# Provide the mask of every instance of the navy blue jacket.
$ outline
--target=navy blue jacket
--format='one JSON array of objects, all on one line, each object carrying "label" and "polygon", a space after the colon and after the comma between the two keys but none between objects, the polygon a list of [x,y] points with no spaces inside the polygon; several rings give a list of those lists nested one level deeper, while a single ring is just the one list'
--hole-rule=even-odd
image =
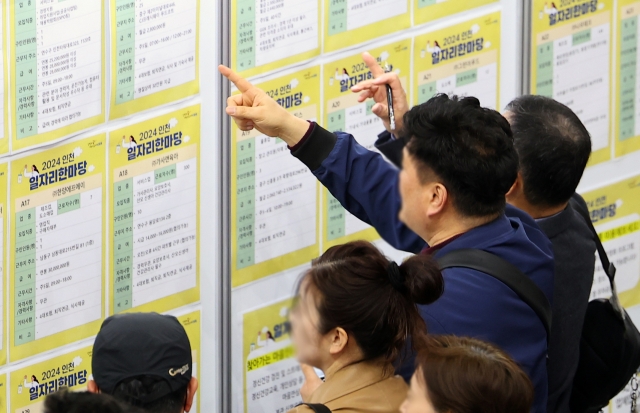
[{"label": "navy blue jacket", "polygon": [[[529,375],[535,387],[535,398],[533,412],[545,412],[548,394],[546,365],[547,345],[547,334],[541,321],[532,309],[504,284],[487,274],[466,268],[451,268],[443,271],[445,289],[441,299],[430,305],[419,307],[431,334],[449,334],[479,338],[494,343],[509,353]],[[291,152],[308,166],[314,174],[350,213],[376,228],[382,238],[397,249],[418,253],[428,245],[397,218],[401,203],[398,187],[399,169],[384,160],[379,153],[370,151],[359,145],[351,135],[340,132],[333,134],[316,125],[312,133]],[[470,230],[437,252],[436,258],[456,249],[477,248],[493,253],[515,265],[538,285],[551,302],[553,295],[553,278],[554,266],[552,246],[549,240],[540,230],[532,218],[516,208],[507,205],[506,214],[487,224]]]},{"label": "navy blue jacket", "polygon": [[[547,413],[569,413],[572,385],[578,366],[581,335],[593,281],[596,248],[592,233],[583,217],[569,204],[563,211],[553,216],[535,220],[539,227],[552,242],[555,260],[555,269],[552,326],[548,346],[548,392]],[[405,143],[405,139],[397,139],[386,131],[379,135],[375,146],[385,157],[398,167],[402,165],[402,154]],[[574,194],[572,198],[586,210],[587,206],[580,195]]]}]

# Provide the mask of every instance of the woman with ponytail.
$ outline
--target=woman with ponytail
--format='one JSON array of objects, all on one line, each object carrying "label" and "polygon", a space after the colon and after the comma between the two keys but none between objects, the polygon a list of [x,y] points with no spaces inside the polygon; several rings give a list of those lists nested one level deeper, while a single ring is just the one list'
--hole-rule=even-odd
[{"label": "woman with ponytail", "polygon": [[304,403],[290,412],[309,413],[314,411],[310,405],[322,404],[332,411],[347,413],[397,413],[409,389],[403,379],[394,375],[394,364],[400,356],[407,342],[413,347],[420,347],[426,338],[426,326],[415,304],[430,304],[439,298],[443,291],[444,283],[437,265],[430,257],[423,255],[413,256],[400,265],[389,260],[369,242],[357,241],[329,248],[301,278],[298,289],[298,300],[291,314],[292,337],[299,361],[303,364],[321,369],[325,374],[325,382],[321,381],[310,367],[303,367],[306,380],[301,392]]}]

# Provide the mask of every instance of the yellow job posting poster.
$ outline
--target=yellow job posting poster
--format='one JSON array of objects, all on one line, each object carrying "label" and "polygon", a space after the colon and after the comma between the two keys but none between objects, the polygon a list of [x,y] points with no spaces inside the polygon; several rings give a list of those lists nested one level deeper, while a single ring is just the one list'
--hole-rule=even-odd
[{"label": "yellow job posting poster", "polygon": [[109,136],[110,210],[110,307],[112,314],[127,311],[153,311],[164,312],[199,300],[199,179],[200,106],[196,105],[110,132]]},{"label": "yellow job posting poster", "polygon": [[112,51],[111,74],[111,98],[110,119],[118,118],[191,96],[199,92],[198,68],[199,64],[198,46],[199,42],[199,0],[148,0],[144,1],[126,0],[110,0],[111,10],[111,47]]},{"label": "yellow job posting poster", "polygon": [[1,375],[0,373],[0,413],[7,413],[9,412],[8,407],[8,400],[6,396],[7,392],[7,378],[8,378],[6,373],[2,373]]},{"label": "yellow job posting poster", "polygon": [[262,0],[231,0],[231,54],[232,68],[247,77],[257,75],[265,72],[277,70],[282,67],[309,59],[320,54],[321,0],[283,0],[267,2]]},{"label": "yellow job posting poster", "polygon": [[0,45],[0,105],[2,109],[2,115],[0,115],[0,156],[7,154],[9,151],[9,142],[8,115],[9,111],[8,100],[8,85],[7,64],[6,41],[6,20],[7,0],[0,0],[0,38],[2,43]]},{"label": "yellow job posting poster", "polygon": [[[4,365],[7,360],[7,355],[5,341],[6,321],[5,300],[6,270],[6,246],[5,241],[7,238],[7,199],[8,177],[8,164],[3,162],[0,166],[0,196],[0,284],[0,315],[2,332],[0,330],[0,365]],[[0,399],[2,392],[3,388],[0,388]]]},{"label": "yellow job posting poster", "polygon": [[616,52],[618,61],[617,68],[617,85],[615,134],[617,138],[615,142],[615,151],[617,157],[640,150],[640,79],[638,75],[639,60],[638,47],[640,43],[640,38],[638,17],[640,13],[640,1],[634,0],[621,0],[618,2],[617,45]]},{"label": "yellow job posting poster", "polygon": [[[200,364],[201,356],[201,314],[200,310],[181,316],[176,317],[185,329],[190,341],[192,353],[192,377],[196,377],[201,383],[201,362]],[[196,413],[200,413],[200,395],[201,391],[196,393],[190,412]]]},{"label": "yellow job posting poster", "polygon": [[410,9],[412,0],[325,0],[324,52],[334,51],[375,39],[411,27]]},{"label": "yellow job posting poster", "polygon": [[104,69],[105,43],[103,34],[105,17],[103,0],[67,0],[63,2],[25,0],[9,2],[11,38],[11,63],[12,151],[23,149],[53,142],[104,122],[105,118]]},{"label": "yellow job posting poster", "polygon": [[[292,156],[286,144],[281,140],[268,137],[256,131],[244,132],[234,127],[232,150],[232,210],[235,218],[232,222],[232,285],[235,287],[308,262],[319,255],[319,209],[317,180],[304,164]],[[320,82],[320,66],[311,68],[259,84],[277,102],[296,116],[311,121],[318,121],[321,107]]]},{"label": "yellow job posting poster", "polygon": [[550,97],[568,106],[577,114],[591,134],[593,151],[590,162],[590,166],[610,159],[611,93],[611,71],[613,7],[613,0],[569,0],[555,3],[542,0],[534,0],[532,4],[531,93]]},{"label": "yellow job posting poster", "polygon": [[417,25],[430,22],[436,20],[478,7],[493,3],[497,3],[499,0],[414,0],[414,24]]},{"label": "yellow job posting poster", "polygon": [[501,20],[501,12],[496,12],[448,28],[418,36],[414,39],[414,100],[416,104],[423,103],[438,93],[462,96],[473,96],[479,99],[482,106],[499,109],[499,75]]},{"label": "yellow job posting poster", "polygon": [[[341,131],[349,133],[363,146],[371,150],[375,150],[374,144],[378,134],[384,130],[383,122],[371,111],[374,102],[370,99],[362,103],[358,103],[358,95],[350,91],[351,87],[366,79],[372,79],[372,75],[367,66],[362,60],[360,52],[349,57],[328,63],[324,67],[324,127],[332,132]],[[375,230],[346,211],[334,197],[327,190],[323,189],[324,198],[322,202],[323,210],[323,249],[356,239],[376,240],[380,237]],[[381,65],[388,64],[400,77],[406,91],[410,82],[411,38],[370,50],[369,51]]]},{"label": "yellow job posting poster", "polygon": [[11,162],[11,226],[10,313],[10,357],[13,362],[96,334],[104,315],[103,288],[105,246],[103,242],[105,230],[106,142],[104,135],[99,135],[43,151]]},{"label": "yellow job posting poster", "polygon": [[67,388],[73,391],[85,391],[91,375],[92,345],[81,349],[67,353],[33,365],[22,367],[9,373],[11,386],[10,391],[9,411],[15,413],[36,413],[42,411],[46,396],[63,388]]},{"label": "yellow job posting poster", "polygon": [[[592,221],[607,252],[609,259],[617,266],[616,285],[623,307],[630,307],[640,304],[640,175],[590,192],[583,195],[588,206]],[[591,299],[610,295],[609,283],[598,258],[597,262]]]},{"label": "yellow job posting poster", "polygon": [[245,413],[259,413],[286,412],[302,402],[299,390],[304,380],[300,366],[295,357],[290,335],[291,326],[288,320],[293,303],[293,299],[289,299],[245,313],[243,317],[243,350],[245,394]]}]

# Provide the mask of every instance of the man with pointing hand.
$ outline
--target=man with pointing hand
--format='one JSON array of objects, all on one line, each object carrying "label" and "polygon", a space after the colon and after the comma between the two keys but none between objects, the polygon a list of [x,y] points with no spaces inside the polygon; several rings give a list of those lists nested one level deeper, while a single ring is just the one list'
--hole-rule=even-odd
[{"label": "man with pointing hand", "polygon": [[[518,161],[509,124],[498,112],[480,107],[478,99],[438,96],[407,111],[406,99],[396,75],[381,71],[371,56],[364,55],[375,79],[356,87],[362,101],[385,91],[386,84],[390,84],[393,90],[397,127],[408,140],[404,151],[401,171],[384,160],[380,154],[365,149],[349,134],[342,132],[331,133],[315,123],[296,118],[257,88],[228,68],[221,65],[220,72],[235,84],[241,94],[229,98],[226,111],[243,131],[255,129],[266,135],[283,139],[297,158],[304,163],[352,215],[375,227],[383,238],[396,248],[411,252],[429,254],[437,258],[455,250],[473,248],[493,253],[515,265],[541,289],[550,301],[553,293],[553,256],[550,243],[527,214],[505,204],[505,196],[517,178]],[[441,298],[433,304],[419,308],[431,334],[450,334],[480,338],[502,347],[518,362],[531,378],[536,392],[533,412],[545,412],[547,396],[546,353],[547,335],[543,324],[534,311],[509,288],[491,276],[476,270],[455,267],[444,270],[445,290]],[[373,112],[384,117],[385,103],[377,103]]]}]

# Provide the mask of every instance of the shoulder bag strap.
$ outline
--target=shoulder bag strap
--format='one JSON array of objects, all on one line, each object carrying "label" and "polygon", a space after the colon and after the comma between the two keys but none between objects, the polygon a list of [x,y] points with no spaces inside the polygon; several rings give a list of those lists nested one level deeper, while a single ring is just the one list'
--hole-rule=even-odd
[{"label": "shoulder bag strap", "polygon": [[609,280],[611,288],[612,294],[610,301],[612,304],[614,309],[623,320],[626,318],[626,314],[621,305],[618,297],[615,282],[616,268],[614,264],[610,262],[600,239],[593,225],[588,211],[581,202],[578,194],[574,194],[570,200],[570,206],[583,217],[592,234],[603,269]]},{"label": "shoulder bag strap", "polygon": [[477,249],[463,249],[450,252],[438,260],[441,269],[456,267],[461,267],[473,269],[490,275],[504,283],[510,288],[519,296],[521,300],[528,304],[538,316],[544,325],[548,338],[550,334],[552,317],[551,307],[547,298],[539,287],[516,267],[507,261],[493,254]]}]

